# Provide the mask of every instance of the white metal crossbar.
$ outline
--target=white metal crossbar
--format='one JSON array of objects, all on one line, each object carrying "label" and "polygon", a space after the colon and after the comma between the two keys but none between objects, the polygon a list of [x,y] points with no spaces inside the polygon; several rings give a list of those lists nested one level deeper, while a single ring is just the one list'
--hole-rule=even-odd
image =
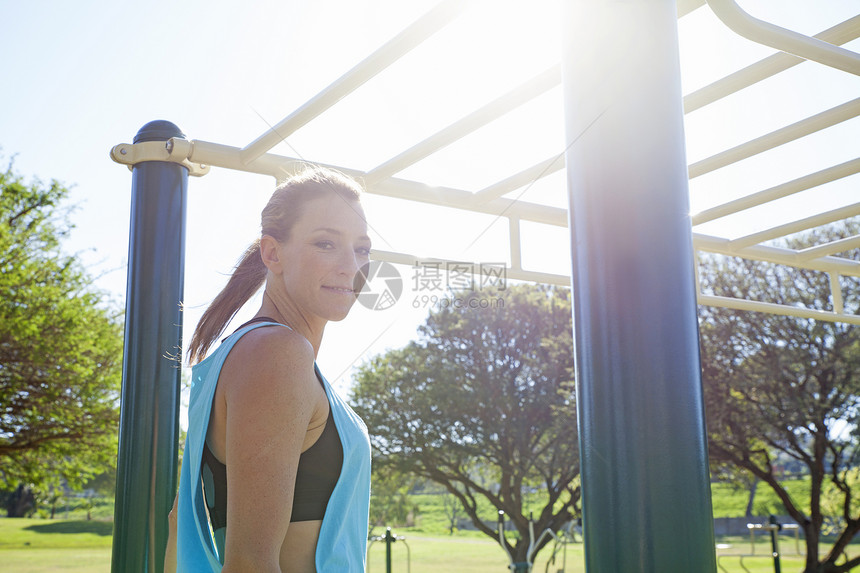
[{"label": "white metal crossbar", "polygon": [[[369,193],[503,217],[509,221],[509,278],[563,285],[570,284],[567,276],[524,269],[520,238],[522,220],[565,228],[569,219],[565,209],[505,197],[564,168],[563,148],[558,153],[475,191],[436,186],[398,176],[401,172],[556,87],[560,81],[560,67],[555,64],[519,86],[367,171],[344,165],[330,166],[363,180]],[[202,141],[177,141],[166,150],[136,150],[126,143],[115,147],[112,155],[117,162],[131,164],[148,153],[156,153],[159,159],[197,166],[196,174],[204,174],[209,165],[281,177],[305,162],[296,158],[268,153],[274,147],[457,18],[468,4],[459,0],[445,0],[276,125],[243,148]],[[859,324],[860,317],[845,313],[839,283],[839,276],[860,277],[860,262],[837,255],[860,247],[858,236],[798,250],[767,244],[794,233],[860,215],[859,202],[732,239],[694,233],[695,251],[721,254],[830,273],[833,309],[825,311],[699,294],[699,303],[704,304]],[[783,72],[810,58],[851,74],[860,74],[860,55],[841,46],[860,37],[860,15],[848,19],[809,38],[748,16],[731,0],[707,0],[714,12],[736,31],[753,40],[783,50],[747,66],[685,96],[684,113],[693,112]],[[695,179],[860,116],[860,97],[840,104],[690,164],[689,177]],[[854,158],[714,206],[692,215],[693,227],[737,214],[840,179],[855,176],[860,170],[860,158]],[[380,260],[409,265],[426,261],[407,253],[376,250],[373,255]],[[678,0],[679,18],[706,4],[704,0]]]}]

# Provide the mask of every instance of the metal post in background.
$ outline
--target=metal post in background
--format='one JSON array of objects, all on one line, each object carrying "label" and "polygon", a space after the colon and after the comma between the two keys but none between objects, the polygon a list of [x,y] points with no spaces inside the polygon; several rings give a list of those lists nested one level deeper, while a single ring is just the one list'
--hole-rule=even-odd
[{"label": "metal post in background", "polygon": [[776,516],[770,514],[769,519],[769,528],[771,540],[772,556],[774,564],[774,573],[781,573],[781,568],[780,555],[778,545],[778,533],[781,529],[781,526],[778,522]]},{"label": "metal post in background", "polygon": [[392,565],[391,546],[395,539],[391,532],[391,528],[387,527],[385,535],[386,549],[386,573],[392,573]]},{"label": "metal post in background", "polygon": [[[154,161],[135,164],[133,171],[121,411],[112,558],[112,572],[119,573],[162,571],[167,535],[167,518],[176,490],[179,391],[180,381],[182,317],[180,307],[183,292],[185,228],[188,170],[180,164]],[[133,142],[166,141],[173,137],[184,137],[177,126],[167,121],[154,121],[142,126]]]},{"label": "metal post in background", "polygon": [[679,67],[676,5],[673,0],[575,0],[565,4],[564,89],[573,286],[577,384],[583,493],[583,532],[588,573],[679,571],[705,573],[716,571],[715,552],[699,356],[692,241]]}]

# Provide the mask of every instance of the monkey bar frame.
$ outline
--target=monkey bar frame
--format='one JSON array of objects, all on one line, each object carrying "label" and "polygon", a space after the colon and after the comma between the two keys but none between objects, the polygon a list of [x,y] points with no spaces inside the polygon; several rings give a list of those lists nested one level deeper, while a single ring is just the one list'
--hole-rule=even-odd
[{"label": "monkey bar frame", "polygon": [[[709,501],[695,506],[692,554],[670,556],[660,553],[668,536],[677,534],[630,527],[616,511],[649,511],[641,492],[615,490],[597,479],[594,452],[613,450],[617,465],[611,469],[625,479],[648,474],[648,461],[623,444],[632,436],[594,425],[595,419],[615,420],[624,409],[613,396],[600,394],[600,384],[641,399],[638,406],[650,404],[654,386],[637,390],[637,380],[649,379],[648,373],[626,371],[608,348],[601,348],[597,335],[620,343],[616,349],[631,343],[615,316],[603,323],[589,314],[605,305],[609,283],[594,259],[620,273],[626,247],[617,238],[588,228],[587,218],[601,216],[608,207],[598,198],[609,183],[633,191],[630,180],[610,182],[614,174],[582,161],[600,147],[613,145],[614,134],[601,126],[627,118],[640,146],[650,142],[634,111],[644,104],[627,102],[593,118],[584,115],[598,105],[570,82],[588,66],[568,52],[563,63],[546,69],[523,84],[368,171],[335,164],[330,166],[363,180],[369,193],[508,218],[509,228],[509,278],[570,286],[571,277],[524,269],[520,238],[520,221],[571,227],[577,333],[577,358],[586,524],[604,523],[586,535],[588,571],[627,570],[635,562],[644,570],[672,570],[673,565],[713,571],[712,557],[689,567],[708,542]],[[665,256],[633,265],[633,283],[642,289],[627,296],[657,297],[660,286],[652,280],[655,272],[692,285],[689,301],[683,293],[681,318],[670,318],[644,308],[632,321],[634,338],[648,335],[647,320],[676,320],[687,362],[662,391],[689,413],[682,429],[696,439],[674,452],[663,452],[673,471],[699,484],[686,492],[695,499],[707,494],[707,464],[695,335],[695,303],[860,324],[860,317],[845,311],[838,277],[860,277],[860,263],[838,254],[860,247],[860,235],[795,251],[771,243],[788,235],[860,214],[860,203],[805,217],[733,240],[691,231],[696,226],[857,174],[859,157],[750,194],[669,223],[682,244]],[[175,435],[178,416],[178,370],[140,373],[140,360],[158,362],[177,353],[181,318],[168,313],[147,319],[132,303],[133,293],[156,289],[160,294],[159,308],[171,308],[182,300],[181,271],[167,288],[156,271],[133,274],[130,269],[117,501],[114,571],[160,570],[168,503],[163,484],[175,484],[176,456],[158,451],[165,436]],[[213,166],[283,178],[305,161],[269,152],[274,147],[461,15],[470,2],[445,0],[280,122],[242,148],[186,138],[173,126],[144,127],[133,144],[120,144],[111,149],[111,158],[133,169],[135,181],[140,197],[166,192],[163,204],[184,204],[185,182],[173,171],[202,176]],[[569,148],[475,192],[435,186],[397,176],[399,172],[564,82]],[[707,0],[716,15],[748,38],[782,50],[681,98],[676,62],[670,61],[654,79],[643,101],[660,109],[669,124],[679,125],[681,117],[773,76],[808,59],[860,76],[860,55],[839,46],[860,37],[860,14],[809,38],[750,17],[731,0]],[[702,294],[694,279],[697,254],[716,253],[829,273],[832,290],[831,312]],[[683,133],[662,133],[669,145],[654,156],[674,176],[671,193],[662,198],[671,209],[681,209],[686,201],[687,181],[857,117],[860,112],[860,98],[841,104],[688,165],[678,175],[677,161],[684,161]],[[706,4],[703,0],[615,3],[590,1],[573,3],[565,17],[572,31],[581,32],[584,5],[598,5],[603,17],[642,13],[669,32],[675,28],[675,20]],[[567,167],[570,210],[506,198],[508,194]],[[130,266],[165,229],[184,240],[183,219],[161,220],[156,212],[132,220]],[[670,415],[659,420],[662,405],[656,404],[639,422],[668,437],[680,431]],[[667,224],[657,208],[631,220],[659,233]],[[407,253],[376,250],[375,259],[411,265],[424,260]],[[677,46],[644,42],[657,62],[676,58]],[[135,411],[132,403],[148,400],[146,388],[155,389],[156,402]],[[623,62],[606,59],[604,66],[632,73]],[[607,227],[634,213],[607,214]],[[613,509],[611,501],[620,495],[632,504]],[[657,338],[651,351],[658,356],[667,340]],[[131,439],[135,432],[159,436],[158,440]],[[168,262],[170,245],[161,244],[159,256]],[[153,350],[145,358],[135,353],[141,344]],[[659,103],[666,99],[677,104],[677,113]],[[610,546],[595,538],[613,535]],[[584,175],[597,176],[597,182],[584,182]],[[153,231],[141,235],[137,224]],[[636,35],[635,27],[620,32]]]}]

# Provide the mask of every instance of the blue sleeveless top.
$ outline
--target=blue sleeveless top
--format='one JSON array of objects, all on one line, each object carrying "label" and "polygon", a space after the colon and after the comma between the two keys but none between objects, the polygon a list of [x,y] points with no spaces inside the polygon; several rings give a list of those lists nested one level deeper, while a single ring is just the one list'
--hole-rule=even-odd
[{"label": "blue sleeveless top", "polygon": [[[370,488],[370,444],[367,430],[363,422],[340,396],[334,391],[315,365],[317,376],[323,381],[330,408],[343,448],[343,462],[339,478],[331,495],[323,518],[315,556],[317,573],[351,573],[364,571],[368,528]],[[212,354],[192,368],[192,384],[188,416],[189,420],[178,493],[177,572],[203,573],[220,572],[222,559],[207,517],[201,477],[202,457],[213,399],[219,375],[227,356],[234,345],[246,332],[263,326],[280,325],[274,322],[253,323],[240,329],[226,339]]]}]

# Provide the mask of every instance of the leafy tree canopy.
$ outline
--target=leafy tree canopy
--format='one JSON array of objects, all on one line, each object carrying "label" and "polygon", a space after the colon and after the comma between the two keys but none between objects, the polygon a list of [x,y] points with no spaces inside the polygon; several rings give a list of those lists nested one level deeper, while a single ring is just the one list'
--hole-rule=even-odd
[{"label": "leafy tree canopy", "polygon": [[68,209],[61,204],[69,191],[54,180],[49,185],[36,180],[26,184],[10,165],[0,175],[0,487],[14,489],[20,484],[45,490],[63,477],[71,487],[78,487],[91,476],[108,470],[115,462],[122,352],[121,315],[94,286],[77,258],[63,254],[59,243],[69,234]]},{"label": "leafy tree canopy", "polygon": [[441,484],[457,499],[477,529],[497,540],[491,515],[478,515],[478,499],[483,498],[508,516],[520,535],[518,540],[507,548],[517,561],[525,561],[529,537],[528,512],[523,501],[529,491],[538,491],[543,497],[542,509],[534,515],[537,534],[547,528],[557,531],[579,511],[578,454],[573,387],[573,359],[571,335],[571,307],[568,289],[520,285],[501,290],[489,289],[459,293],[454,303],[432,312],[420,331],[419,340],[375,358],[358,369],[352,400],[370,430],[379,466],[391,466]]},{"label": "leafy tree canopy", "polygon": [[[702,306],[700,310],[703,375],[711,462],[716,472],[735,477],[742,474],[758,479],[776,492],[791,517],[803,527],[807,549],[806,573],[840,573],[860,564],[860,557],[836,564],[847,544],[860,530],[860,493],[856,476],[858,461],[857,430],[860,413],[860,328],[847,324]],[[831,307],[830,276],[820,272],[734,258],[711,257],[699,268],[704,289],[715,294],[830,311]],[[804,467],[812,480],[809,499],[794,499],[780,480],[779,460],[792,460]],[[860,233],[860,224],[854,222],[824,228],[788,242],[789,247],[798,249],[843,238]],[[860,279],[853,277],[840,278],[846,312],[857,314],[860,309]],[[819,562],[819,546],[823,525],[836,519],[838,537],[832,549]],[[859,259],[860,253],[855,251],[841,255]]]}]

